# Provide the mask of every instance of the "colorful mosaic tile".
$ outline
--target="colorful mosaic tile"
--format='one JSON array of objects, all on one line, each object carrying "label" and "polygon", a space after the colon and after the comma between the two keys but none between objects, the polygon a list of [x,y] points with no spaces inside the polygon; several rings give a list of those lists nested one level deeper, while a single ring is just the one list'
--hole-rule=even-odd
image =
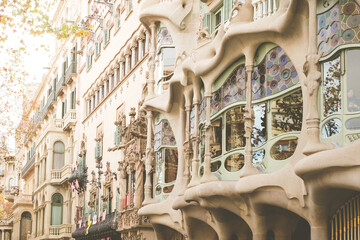
[{"label": "colorful mosaic tile", "polygon": [[154,149],[157,149],[162,146],[174,146],[176,145],[176,141],[171,127],[167,119],[163,119],[155,125],[154,134]]},{"label": "colorful mosaic tile", "polygon": [[360,6],[353,0],[341,0],[340,3],[336,4],[329,10],[317,16],[318,24],[317,23],[318,32],[317,36],[318,46],[318,52],[323,54],[325,56],[330,53],[338,46],[344,44],[358,43],[360,40]]},{"label": "colorful mosaic tile", "polygon": [[330,53],[334,49],[342,43],[340,36],[341,32],[340,25],[340,7],[338,3],[330,9],[324,13],[317,15],[318,23],[318,32],[317,36],[318,46],[318,52],[326,55]]},{"label": "colorful mosaic tile", "polygon": [[289,58],[286,54],[281,47],[276,47],[269,52],[266,57],[266,62],[267,60],[266,67],[266,96],[274,94],[284,90],[294,85],[299,82],[299,78],[296,70]]},{"label": "colorful mosaic tile", "polygon": [[354,43],[358,43],[360,40],[360,6],[353,0],[341,0],[341,6],[342,4],[341,13],[341,33],[342,39],[344,44]]}]

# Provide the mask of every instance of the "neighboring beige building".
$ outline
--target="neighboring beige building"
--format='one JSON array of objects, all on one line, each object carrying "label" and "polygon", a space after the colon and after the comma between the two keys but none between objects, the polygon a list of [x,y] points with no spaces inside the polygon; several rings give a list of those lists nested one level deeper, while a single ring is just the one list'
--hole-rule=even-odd
[{"label": "neighboring beige building", "polygon": [[73,21],[90,36],[59,40],[50,71],[44,78],[34,100],[34,105],[27,114],[33,119],[32,131],[25,136],[24,163],[21,174],[24,183],[14,201],[14,224],[13,239],[27,239],[19,221],[28,224],[24,211],[31,213],[32,228],[28,239],[60,239],[95,240],[99,239],[224,240],[246,239],[263,240],[357,240],[360,236],[360,157],[360,84],[358,80],[360,56],[360,6],[358,0],[325,1],[305,0],[262,0],[164,1],[147,0],[85,1],[66,0],[60,2],[54,20],[55,25]]}]

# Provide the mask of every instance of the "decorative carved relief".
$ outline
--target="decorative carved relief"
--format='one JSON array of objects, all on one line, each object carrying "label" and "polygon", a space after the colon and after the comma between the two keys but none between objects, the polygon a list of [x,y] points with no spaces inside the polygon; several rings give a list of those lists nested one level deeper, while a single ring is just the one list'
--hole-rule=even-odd
[{"label": "decorative carved relief", "polygon": [[97,195],[98,187],[97,187],[95,171],[92,171],[91,174],[92,174],[91,187],[89,191],[90,193],[89,202],[88,200],[88,205],[90,208],[94,208]]}]

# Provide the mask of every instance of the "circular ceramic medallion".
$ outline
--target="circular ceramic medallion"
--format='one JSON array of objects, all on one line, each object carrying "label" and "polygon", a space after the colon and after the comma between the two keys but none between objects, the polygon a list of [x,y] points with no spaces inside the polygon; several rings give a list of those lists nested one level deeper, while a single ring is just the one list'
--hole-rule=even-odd
[{"label": "circular ceramic medallion", "polygon": [[339,28],[339,23],[337,22],[333,22],[333,24],[331,26],[331,32],[332,34],[336,33]]},{"label": "circular ceramic medallion", "polygon": [[270,55],[270,61],[275,61],[277,57],[277,52],[273,51]]},{"label": "circular ceramic medallion", "polygon": [[291,73],[290,69],[286,69],[282,71],[281,74],[281,78],[286,81],[287,80],[291,77]]},{"label": "circular ceramic medallion", "polygon": [[328,34],[327,29],[323,28],[320,32],[318,36],[318,40],[320,41],[324,41],[328,36]]},{"label": "circular ceramic medallion", "polygon": [[273,65],[270,70],[270,75],[275,76],[279,73],[279,65]]},{"label": "circular ceramic medallion", "polygon": [[326,17],[324,16],[322,16],[319,21],[319,28],[321,28],[325,26],[326,22]]},{"label": "circular ceramic medallion", "polygon": [[355,3],[353,2],[349,2],[345,4],[342,9],[342,12],[347,15],[351,15],[354,11],[356,7]]},{"label": "circular ceramic medallion", "polygon": [[225,105],[226,103],[227,105],[230,101],[231,97],[230,95],[226,95],[224,98]]},{"label": "circular ceramic medallion", "polygon": [[330,19],[334,21],[334,20],[338,20],[339,12],[339,8],[335,7],[331,12]]},{"label": "circular ceramic medallion", "polygon": [[353,39],[355,35],[355,34],[354,30],[350,29],[349,29],[345,31],[344,31],[343,35],[343,39],[346,41],[350,41],[353,40]]},{"label": "circular ceramic medallion", "polygon": [[279,61],[280,65],[285,65],[288,61],[288,57],[285,55],[283,55],[281,56]]},{"label": "circular ceramic medallion", "polygon": [[260,78],[260,84],[264,84],[265,82],[265,75],[261,75]]},{"label": "circular ceramic medallion", "polygon": [[332,47],[334,47],[338,45],[339,41],[339,36],[338,35],[334,35],[331,39],[330,43]]},{"label": "circular ceramic medallion", "polygon": [[215,102],[218,102],[220,98],[219,94],[220,96],[219,92],[217,92],[215,93],[213,98]]},{"label": "circular ceramic medallion", "polygon": [[278,82],[275,80],[273,80],[272,82],[271,80],[270,87],[272,90],[276,89],[277,85],[278,87]]},{"label": "circular ceramic medallion", "polygon": [[358,27],[360,24],[360,15],[353,15],[349,17],[347,21],[348,26],[352,28]]}]

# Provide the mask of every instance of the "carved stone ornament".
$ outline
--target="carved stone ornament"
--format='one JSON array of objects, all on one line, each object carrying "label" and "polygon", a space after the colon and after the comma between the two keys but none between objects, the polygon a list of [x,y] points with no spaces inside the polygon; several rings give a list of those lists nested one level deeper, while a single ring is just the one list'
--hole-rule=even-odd
[{"label": "carved stone ornament", "polygon": [[90,208],[94,208],[97,194],[98,188],[96,181],[95,171],[92,171],[91,174],[92,174],[91,187],[89,191],[90,195],[88,203],[88,205]]}]

